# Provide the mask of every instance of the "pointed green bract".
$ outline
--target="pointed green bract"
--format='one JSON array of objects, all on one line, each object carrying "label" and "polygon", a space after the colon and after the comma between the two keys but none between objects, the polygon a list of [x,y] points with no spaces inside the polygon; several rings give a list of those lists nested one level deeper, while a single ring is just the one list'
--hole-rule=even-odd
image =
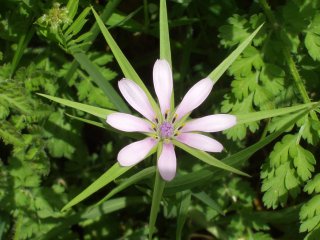
[{"label": "pointed green bract", "polygon": [[89,113],[100,118],[106,119],[106,117],[110,114],[115,112],[115,111],[107,109],[105,109],[97,107],[84,104],[68,100],[61,98],[56,97],[44,94],[36,93],[39,95],[66,106]]},{"label": "pointed green bract", "polygon": [[76,60],[81,66],[82,68],[86,70],[92,79],[99,87],[105,94],[108,98],[120,112],[130,113],[130,110],[126,104],[110,83],[105,78],[99,70],[97,66],[93,64],[90,60],[85,54],[81,53],[75,53],[73,55]]},{"label": "pointed green bract", "polygon": [[157,115],[159,115],[160,111],[155,101],[152,97],[150,93],[138,75],[121,50],[102,21],[99,16],[93,8],[92,9],[98,25],[104,37],[116,59],[125,77],[134,81],[143,89],[147,96],[154,110],[156,111]]},{"label": "pointed green bract", "polygon": [[315,105],[320,103],[317,102],[313,103],[302,104],[290,107],[275,109],[271,110],[267,110],[242,114],[238,114],[236,115],[237,119],[237,124],[240,124],[252,122],[274,117],[287,114],[301,110],[308,108],[310,108]]},{"label": "pointed green bract", "polygon": [[167,13],[166,0],[160,0],[159,27],[160,31],[159,36],[160,34],[160,59],[164,59],[168,61],[170,65],[171,66],[172,66],[171,57],[170,40],[169,35],[169,31]]},{"label": "pointed green bract", "polygon": [[251,42],[252,40],[262,27],[264,25],[262,24],[243,42],[224,60],[220,64],[220,65],[213,70],[209,75],[210,78],[214,83],[218,81],[219,79],[224,73],[231,65],[244,50]]},{"label": "pointed green bract", "polygon": [[69,114],[65,114],[69,117],[73,119],[75,119],[79,121],[81,121],[88,124],[98,127],[105,129],[105,128],[107,125],[102,124],[104,123],[94,121],[87,119],[75,116]]},{"label": "pointed green bract", "polygon": [[108,170],[89,186],[83,191],[63,207],[61,211],[63,211],[70,208],[78,203],[82,201],[100,189],[116,179],[116,178],[120,176],[132,168],[130,167],[124,167],[120,166],[118,162],[117,162]]},{"label": "pointed green bract", "polygon": [[249,175],[226,164],[207,153],[194,148],[188,146],[178,141],[174,140],[172,140],[173,144],[192,155],[193,156],[212,166],[216,167],[235,173],[240,175],[249,177]]}]

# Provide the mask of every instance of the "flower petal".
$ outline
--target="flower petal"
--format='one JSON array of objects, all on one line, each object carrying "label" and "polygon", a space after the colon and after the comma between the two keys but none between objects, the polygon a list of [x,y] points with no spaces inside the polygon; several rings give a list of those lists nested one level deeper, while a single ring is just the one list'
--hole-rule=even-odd
[{"label": "flower petal", "polygon": [[123,96],[126,100],[134,109],[140,113],[145,117],[150,120],[153,121],[156,115],[155,114],[152,108],[147,96],[143,90],[134,82],[131,80],[127,79],[123,79],[118,82],[118,84],[119,88]]},{"label": "flower petal", "polygon": [[204,132],[215,132],[222,131],[226,129],[230,128],[235,125],[237,121],[235,116],[234,115],[226,114],[214,114],[216,115],[211,115],[200,118],[194,119],[186,123],[181,130],[181,132],[201,131]]},{"label": "flower petal", "polygon": [[169,64],[166,60],[157,60],[155,64],[154,63],[153,74],[153,81],[156,94],[158,98],[160,107],[162,114],[163,114],[168,110],[170,109],[170,105],[171,97],[173,89],[173,84],[172,73],[171,68]]},{"label": "flower petal", "polygon": [[109,115],[108,116],[106,122],[114,128],[115,128],[122,131],[129,132],[152,132],[152,128],[150,124],[146,121],[145,120],[135,116],[129,114],[123,113],[113,113]]},{"label": "flower petal", "polygon": [[196,83],[186,94],[183,99],[179,106],[177,108],[176,112],[177,116],[177,120],[181,119],[184,116],[192,111],[196,108],[207,98],[211,91],[214,84],[212,80],[209,78],[205,78]]},{"label": "flower petal", "polygon": [[171,143],[164,143],[163,146],[162,151],[159,158],[157,162],[158,169],[162,178],[167,181],[171,181],[175,176],[176,172],[176,157],[173,144]]},{"label": "flower petal", "polygon": [[117,159],[121,166],[131,166],[136,164],[144,159],[155,145],[156,145],[157,141],[154,139],[149,137],[139,141],[134,142],[128,145],[121,149],[118,155]]},{"label": "flower petal", "polygon": [[191,147],[196,148],[203,151],[212,152],[220,152],[224,149],[223,148],[222,144],[215,140],[211,138],[201,134],[195,133],[182,133],[176,137],[177,140]]}]

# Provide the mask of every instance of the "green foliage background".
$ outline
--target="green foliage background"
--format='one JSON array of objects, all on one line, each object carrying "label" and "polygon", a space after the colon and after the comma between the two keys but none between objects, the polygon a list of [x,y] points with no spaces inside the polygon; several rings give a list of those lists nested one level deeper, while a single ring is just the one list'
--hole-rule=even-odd
[{"label": "green foliage background", "polygon": [[[113,189],[134,174],[151,165],[152,159],[143,162],[83,202],[64,212],[60,211],[69,201],[94,181],[116,162],[117,151],[130,141],[127,136],[105,130],[108,126],[91,115],[48,101],[35,93],[42,93],[103,108],[130,111],[118,96],[117,83],[123,76],[108,46],[99,32],[89,4],[101,15],[116,41],[148,87],[152,86],[152,65],[159,56],[159,2],[154,0],[70,1],[55,2],[35,0],[3,0],[0,9],[0,239],[146,239],[152,193],[154,168],[147,168],[143,179],[98,206],[93,205],[102,199]],[[320,206],[319,139],[320,133],[319,110],[316,108],[301,116],[301,111],[257,121],[240,124],[222,134],[214,136],[225,145],[226,152],[215,156],[220,159],[226,159],[244,149],[248,156],[238,167],[253,177],[247,178],[225,172],[215,175],[215,168],[205,166],[194,157],[178,151],[178,177],[165,188],[156,227],[155,239],[320,239]],[[213,92],[207,100],[192,116],[223,112],[239,115],[318,101],[320,85],[320,2],[312,0],[250,1],[177,0],[167,1],[176,101],[198,80],[204,77],[239,44],[264,22],[263,28],[215,86]],[[257,151],[249,147],[285,127],[284,131],[267,145]]]}]

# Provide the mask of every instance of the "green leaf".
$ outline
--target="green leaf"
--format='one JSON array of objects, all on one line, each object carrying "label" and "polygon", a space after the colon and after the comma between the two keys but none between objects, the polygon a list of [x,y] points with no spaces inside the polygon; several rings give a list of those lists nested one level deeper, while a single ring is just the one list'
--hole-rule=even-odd
[{"label": "green leaf", "polygon": [[310,179],[314,170],[314,166],[316,163],[316,161],[312,153],[299,145],[295,146],[292,146],[289,151],[290,151],[290,154],[293,159],[294,166],[295,166],[297,170],[297,174],[300,176],[303,181]]},{"label": "green leaf", "polygon": [[249,175],[228,165],[220,161],[209,154],[203,151],[198,150],[194,148],[192,148],[186,145],[175,140],[173,140],[173,144],[195,157],[212,166],[228,171],[235,173],[240,175],[249,177]]},{"label": "green leaf", "polygon": [[312,58],[312,59],[316,61],[320,61],[320,54],[319,56],[320,50],[320,26],[319,28],[320,22],[320,15],[318,14],[317,14],[312,21],[309,27],[308,27],[305,39],[305,45],[307,49],[309,54]]},{"label": "green leaf", "polygon": [[63,211],[70,208],[88,197],[100,189],[116,179],[116,178],[120,176],[132,168],[130,167],[124,167],[120,166],[118,162],[117,162],[108,170],[89,186],[83,191],[64,206],[61,211]]},{"label": "green leaf", "polygon": [[119,111],[127,113],[130,113],[130,111],[126,104],[116,91],[114,89],[112,86],[105,78],[99,70],[99,68],[90,61],[90,60],[85,54],[81,53],[77,53],[73,54],[74,58],[79,62],[83,69],[84,69],[88,72],[92,79],[100,88]]},{"label": "green leaf", "polygon": [[252,68],[259,70],[263,67],[263,62],[261,54],[256,48],[252,46],[248,46],[243,52],[243,54],[237,58],[234,62],[230,67],[230,73],[236,76],[247,76],[251,74],[252,72]]},{"label": "green leaf", "polygon": [[99,205],[112,197],[116,194],[127,188],[132,185],[142,180],[143,179],[151,177],[155,172],[156,171],[156,167],[152,166],[154,167],[149,167],[144,169],[137,173],[133,175],[127,179],[122,180],[122,183],[116,187],[111,190],[103,199],[99,201],[96,205]]},{"label": "green leaf", "polygon": [[304,190],[306,192],[308,192],[308,194],[316,193],[320,193],[320,173],[317,174],[305,185]]},{"label": "green leaf", "polygon": [[[73,36],[80,32],[87,20],[86,21],[86,16],[88,15],[90,11],[90,7],[86,7],[77,18],[67,30],[66,29],[65,35],[68,40]],[[69,35],[71,36],[68,36]]]},{"label": "green leaf", "polygon": [[[156,171],[154,187],[153,189],[152,202],[150,215],[149,224],[149,240],[153,239],[152,238],[152,236],[155,230],[155,225],[156,221],[160,206],[162,196],[164,188],[166,183],[161,177],[159,171]],[[160,148],[158,148],[158,154],[159,156],[162,149]]]},{"label": "green leaf", "polygon": [[189,191],[185,191],[180,193],[180,201],[181,201],[177,218],[176,238],[176,240],[181,240],[183,227],[185,223],[187,216],[189,208],[191,201],[191,192]]},{"label": "green leaf", "polygon": [[294,199],[300,191],[301,180],[297,174],[295,167],[293,163],[292,154],[290,154],[292,148],[298,148],[297,136],[289,134],[283,137],[282,140],[275,145],[274,148],[269,157],[269,161],[263,165],[261,173],[261,177],[263,181],[261,189],[264,193],[263,200],[264,204],[268,207],[277,208],[279,205],[284,206],[288,199],[289,193]]},{"label": "green leaf", "polygon": [[68,15],[71,20],[73,19],[77,12],[79,1],[80,0],[69,0],[67,5],[66,7],[68,11]]},{"label": "green leaf", "polygon": [[96,107],[80,103],[68,100],[61,98],[51,96],[44,94],[36,93],[39,95],[66,106],[83,111],[98,117],[101,118],[106,119],[109,114],[114,113],[114,111],[106,109]]},{"label": "green leaf", "polygon": [[312,103],[302,104],[290,107],[276,109],[270,110],[266,110],[257,112],[253,112],[244,114],[236,114],[237,120],[237,124],[249,123],[251,122],[258,121],[264,119],[270,118],[287,114],[301,110],[307,109],[308,108],[312,109],[311,108],[319,103],[315,102],[317,103]]},{"label": "green leaf", "polygon": [[225,59],[221,64],[212,71],[209,75],[209,76],[215,84],[219,79],[230,66],[244,50],[251,42],[252,40],[261,28],[262,28],[263,24],[262,24],[244,41],[226,58]]},{"label": "green leaf", "polygon": [[300,232],[303,232],[308,231],[308,232],[312,231],[315,227],[319,227],[320,221],[320,195],[318,194],[302,206],[300,213],[300,219],[302,223],[300,227]]}]

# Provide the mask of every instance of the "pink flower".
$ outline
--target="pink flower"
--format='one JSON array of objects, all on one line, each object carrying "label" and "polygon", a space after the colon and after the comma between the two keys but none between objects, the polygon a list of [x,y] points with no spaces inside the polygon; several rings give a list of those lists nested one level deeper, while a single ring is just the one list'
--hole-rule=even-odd
[{"label": "pink flower", "polygon": [[236,117],[228,114],[217,114],[191,120],[187,119],[188,115],[204,101],[210,93],[214,84],[211,79],[205,78],[196,83],[186,94],[176,109],[171,109],[171,99],[173,88],[172,72],[169,63],[165,60],[157,60],[153,69],[153,81],[161,112],[157,113],[152,107],[145,92],[134,82],[128,79],[123,79],[118,82],[119,88],[126,101],[137,111],[147,119],[145,119],[123,113],[116,113],[110,114],[107,118],[107,123],[116,129],[127,132],[141,132],[148,136],[145,139],[131,143],[122,149],[118,154],[118,161],[121,166],[131,166],[138,163],[148,156],[149,152],[154,148],[159,146],[158,143],[162,143],[162,150],[159,158],[157,161],[157,166],[161,176],[164,180],[169,181],[173,179],[176,173],[176,157],[172,138],[189,146],[203,151],[212,152],[221,152],[223,148],[222,144],[208,136],[198,132],[218,132],[230,128],[236,124]]}]

